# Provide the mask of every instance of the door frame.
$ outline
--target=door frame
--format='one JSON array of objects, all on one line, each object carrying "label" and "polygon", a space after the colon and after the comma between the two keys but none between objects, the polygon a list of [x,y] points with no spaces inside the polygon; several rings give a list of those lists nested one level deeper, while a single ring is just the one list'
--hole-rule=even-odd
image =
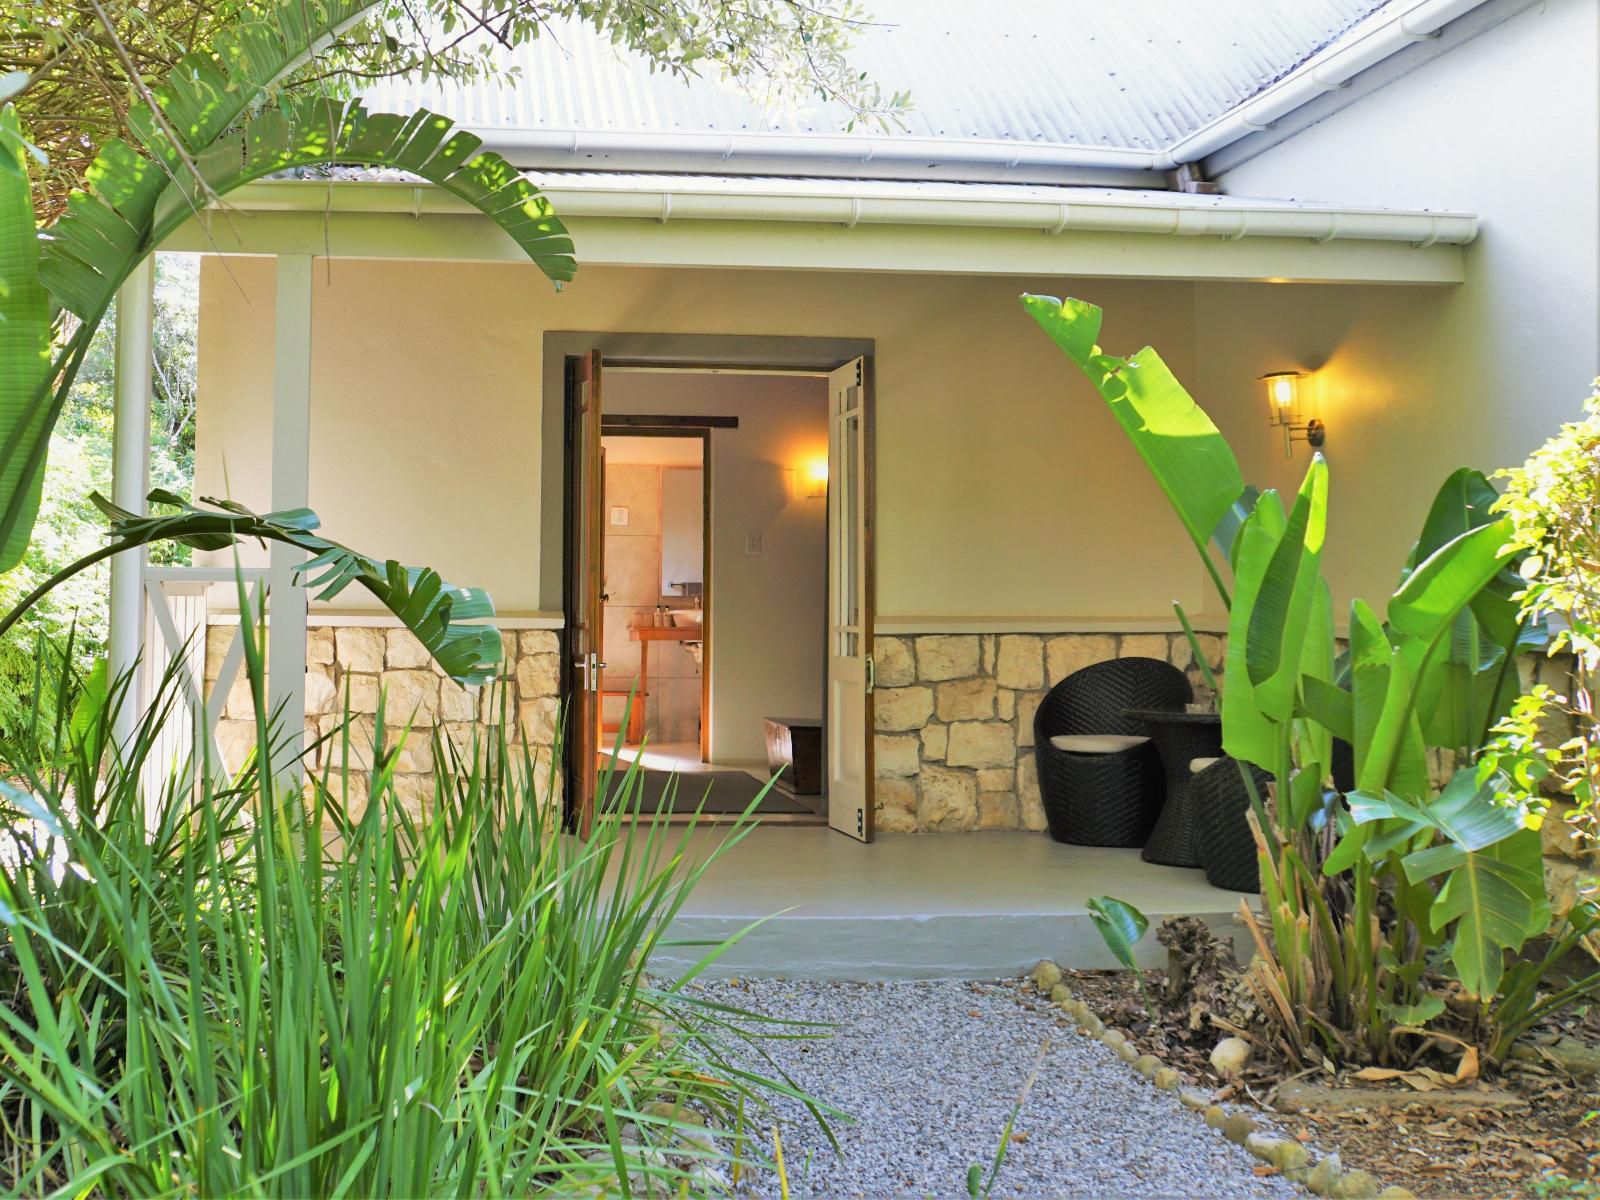
[{"label": "door frame", "polygon": [[[601,430],[602,438],[615,436],[669,438],[697,440],[701,443],[702,503],[702,633],[700,749],[703,761],[709,761],[710,731],[710,682],[713,657],[713,611],[711,522],[712,504],[712,431],[716,428],[737,427],[737,420],[728,421],[721,418],[663,417],[657,423],[644,424],[644,418],[630,418],[626,421],[607,420],[602,412]],[[662,471],[682,468],[663,467]]]},{"label": "door frame", "polygon": [[[869,420],[874,412],[875,340],[868,338],[551,331],[543,334],[539,546],[562,546],[562,555],[539,554],[541,609],[563,616],[561,694],[571,696],[571,655],[567,653],[572,614],[568,612],[567,585],[573,558],[572,531],[574,426],[570,415],[569,362],[590,350],[599,350],[606,366],[671,368],[706,371],[728,370],[749,373],[802,372],[824,374],[859,356],[865,360],[864,382]],[[563,806],[572,818],[572,747],[564,747]],[[874,539],[866,545],[865,579],[869,597],[875,597],[876,564]],[[868,454],[863,500],[871,505],[875,494],[875,455]],[[867,783],[872,786],[873,730],[863,729],[869,767]],[[711,675],[709,662],[702,675],[708,701]],[[870,724],[872,708],[869,692],[867,713]],[[869,831],[873,805],[868,797]],[[871,624],[866,629],[870,654]]]}]

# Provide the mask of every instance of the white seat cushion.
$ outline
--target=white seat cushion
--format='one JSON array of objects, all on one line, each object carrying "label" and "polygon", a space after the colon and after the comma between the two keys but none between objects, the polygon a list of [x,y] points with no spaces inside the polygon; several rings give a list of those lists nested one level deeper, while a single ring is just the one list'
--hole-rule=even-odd
[{"label": "white seat cushion", "polygon": [[1060,735],[1049,738],[1051,746],[1059,750],[1070,753],[1101,754],[1119,753],[1147,743],[1150,739],[1145,736],[1103,734],[1099,735]]},{"label": "white seat cushion", "polygon": [[1200,773],[1221,760],[1219,757],[1198,757],[1191,760],[1189,766],[1191,773],[1196,774]]}]

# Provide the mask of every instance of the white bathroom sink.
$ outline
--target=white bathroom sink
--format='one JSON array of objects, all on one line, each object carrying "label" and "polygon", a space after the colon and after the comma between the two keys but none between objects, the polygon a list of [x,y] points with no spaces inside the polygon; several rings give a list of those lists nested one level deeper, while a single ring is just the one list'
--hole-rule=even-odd
[{"label": "white bathroom sink", "polygon": [[673,626],[681,628],[701,628],[703,621],[703,610],[673,610],[671,614]]}]

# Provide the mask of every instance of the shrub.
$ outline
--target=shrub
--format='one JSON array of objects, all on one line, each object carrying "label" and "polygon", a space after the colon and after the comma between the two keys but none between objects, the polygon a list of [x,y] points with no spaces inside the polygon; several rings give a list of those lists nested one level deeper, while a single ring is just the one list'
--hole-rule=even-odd
[{"label": "shrub", "polygon": [[[206,756],[171,766],[158,795],[141,788],[163,720],[185,718],[178,679],[169,673],[124,751],[111,744],[112,716],[126,700],[126,681],[86,689],[74,717],[51,726],[52,764],[0,747],[10,841],[0,854],[0,1166],[9,1193],[276,1195],[520,1195],[549,1188],[666,1193],[719,1187],[719,1167],[751,1152],[704,1139],[700,1119],[731,1129],[772,1092],[799,1093],[731,1064],[726,1048],[764,1032],[740,1014],[694,1002],[679,982],[653,984],[643,966],[711,858],[691,867],[684,840],[657,818],[600,816],[588,841],[566,834],[548,803],[556,778],[500,732],[473,746],[437,745],[431,807],[408,812],[392,786],[398,749],[377,758],[367,799],[330,772],[295,789],[267,769],[274,730],[258,715],[255,757],[230,779]],[[247,665],[259,715],[264,712],[261,648],[247,621]],[[721,846],[735,844],[749,827],[739,822]]]},{"label": "shrub", "polygon": [[1551,786],[1567,794],[1575,804],[1567,819],[1594,845],[1600,832],[1600,731],[1593,706],[1600,687],[1600,380],[1584,404],[1585,416],[1564,426],[1520,467],[1499,472],[1506,485],[1498,507],[1512,519],[1514,544],[1526,553],[1520,572],[1525,585],[1516,597],[1529,620],[1553,618],[1549,654],[1569,654],[1572,670],[1566,695],[1544,684],[1535,686],[1501,725],[1485,759],[1486,770],[1497,769],[1507,775],[1510,796],[1543,807],[1543,789]]}]

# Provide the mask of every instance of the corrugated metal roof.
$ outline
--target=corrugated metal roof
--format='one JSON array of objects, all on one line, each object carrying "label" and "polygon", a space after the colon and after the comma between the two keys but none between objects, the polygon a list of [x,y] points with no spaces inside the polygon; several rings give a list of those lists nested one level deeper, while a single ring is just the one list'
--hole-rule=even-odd
[{"label": "corrugated metal roof", "polygon": [[[981,0],[868,0],[877,25],[860,32],[850,58],[887,92],[909,89],[913,105],[899,134],[907,137],[1143,150],[1167,146],[1243,103],[1386,5],[1384,0]],[[479,130],[593,131],[643,134],[728,133],[849,136],[850,113],[827,103],[774,112],[713,78],[690,80],[650,71],[641,59],[618,52],[585,24],[565,23],[514,53],[517,82],[464,85],[389,80],[363,90],[372,106],[401,111],[427,106]],[[885,136],[881,130],[857,128],[853,136]]]}]

